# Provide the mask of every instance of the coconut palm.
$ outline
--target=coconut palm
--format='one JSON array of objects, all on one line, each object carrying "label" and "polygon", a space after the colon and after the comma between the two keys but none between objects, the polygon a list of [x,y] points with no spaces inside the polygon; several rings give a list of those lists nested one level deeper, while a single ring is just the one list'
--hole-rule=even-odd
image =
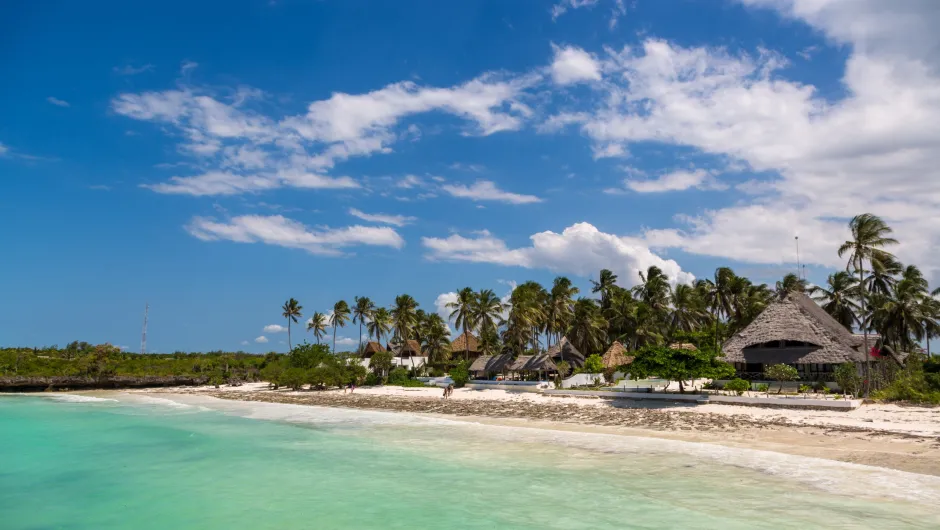
[{"label": "coconut palm", "polygon": [[598,281],[591,280],[592,286],[592,293],[600,293],[601,297],[601,307],[605,309],[609,308],[610,295],[613,288],[616,285],[617,275],[607,269],[602,269],[599,274]]},{"label": "coconut palm", "polygon": [[646,272],[640,271],[639,275],[642,282],[633,288],[634,295],[638,300],[642,301],[655,311],[665,311],[668,304],[669,292],[669,284],[668,279],[661,269],[656,266],[650,266]]},{"label": "coconut palm", "polygon": [[776,291],[779,297],[783,298],[788,294],[792,292],[805,292],[807,289],[807,281],[801,278],[796,273],[787,273],[782,280],[776,282]]},{"label": "coconut palm", "polygon": [[381,307],[377,307],[374,311],[369,321],[366,325],[369,336],[375,337],[376,341],[381,343],[384,336],[390,331],[392,326],[391,316],[387,308]]},{"label": "coconut palm", "polygon": [[699,297],[699,292],[692,286],[685,284],[677,284],[670,292],[670,311],[668,323],[670,331],[674,334],[678,331],[690,332],[700,327],[707,317],[707,313],[705,309],[703,300]]},{"label": "coconut palm", "polygon": [[296,299],[290,298],[282,307],[282,316],[287,319],[288,327],[289,349],[292,350],[291,335],[291,322],[297,323],[299,318],[302,318],[302,307]]},{"label": "coconut palm", "polygon": [[506,307],[492,289],[481,290],[475,294],[471,311],[471,321],[475,323],[481,335],[486,331],[491,331],[495,332],[501,320]]},{"label": "coconut palm", "polygon": [[315,312],[307,323],[307,331],[313,331],[318,345],[320,344],[321,339],[325,334],[328,323],[326,315],[320,312]]},{"label": "coconut palm", "polygon": [[392,325],[397,341],[401,344],[405,344],[407,340],[411,337],[418,322],[417,312],[418,304],[414,298],[407,294],[403,294],[396,297],[394,306],[390,313]]},{"label": "coconut palm", "polygon": [[[474,329],[477,325],[475,318],[476,305],[477,305],[476,293],[469,287],[458,290],[456,301],[447,303],[446,307],[452,310],[449,317],[454,320],[457,328],[462,330],[463,334],[468,334],[470,330]],[[466,346],[465,351],[465,359],[469,361],[469,341],[465,341]]]},{"label": "coconut palm", "polygon": [[510,296],[510,319],[515,321],[516,325],[520,327],[528,327],[526,335],[531,344],[531,349],[536,352],[539,347],[538,335],[540,330],[544,328],[545,318],[545,309],[549,297],[547,292],[539,283],[532,281],[527,281],[515,288]]},{"label": "coconut palm", "polygon": [[[579,289],[573,286],[571,280],[566,277],[556,277],[549,295],[549,300],[545,312],[546,333],[548,334],[549,340],[547,346],[551,346],[550,338],[554,335],[558,339],[563,330],[567,329],[573,314],[573,297],[579,293]],[[618,287],[614,284],[606,294],[609,307],[613,289]]]},{"label": "coconut palm", "polygon": [[340,300],[334,304],[333,313],[330,317],[330,323],[333,328],[333,353],[336,354],[336,338],[337,328],[344,327],[349,320],[349,318],[351,311],[346,301]]},{"label": "coconut palm", "polygon": [[484,355],[495,355],[500,351],[502,346],[500,342],[500,338],[496,328],[489,330],[481,330],[479,344],[480,351]]},{"label": "coconut palm", "polygon": [[599,352],[607,341],[607,322],[594,299],[584,298],[579,298],[574,305],[573,317],[567,336],[574,346],[586,355]]},{"label": "coconut palm", "polygon": [[371,319],[372,315],[375,310],[375,306],[369,297],[362,297],[356,296],[354,299],[353,316],[352,323],[359,323],[359,353],[362,354],[362,326],[367,320]]},{"label": "coconut palm", "polygon": [[864,282],[869,293],[890,296],[899,276],[904,272],[904,268],[900,261],[889,254],[883,253],[876,253],[872,258],[870,262],[870,271]]},{"label": "coconut palm", "polygon": [[436,313],[428,314],[425,323],[425,330],[423,334],[422,343],[424,349],[427,354],[429,363],[442,363],[450,359],[450,343],[448,340],[448,331],[446,322]]},{"label": "coconut palm", "polygon": [[636,345],[637,313],[639,303],[629,291],[617,286],[611,293],[610,307],[603,313],[608,322],[608,335],[610,339],[617,340],[630,347]]},{"label": "coconut palm", "polygon": [[856,215],[849,223],[852,238],[841,245],[838,250],[839,258],[848,255],[847,270],[857,273],[859,280],[858,298],[861,315],[859,320],[862,324],[863,343],[866,354],[866,371],[865,398],[869,396],[871,367],[868,337],[868,327],[865,323],[868,319],[868,291],[864,283],[865,262],[879,261],[883,263],[894,256],[882,249],[887,246],[897,244],[897,240],[891,237],[892,229],[879,217],[869,213]]},{"label": "coconut palm", "polygon": [[852,329],[858,323],[857,316],[859,307],[855,299],[857,299],[858,280],[847,271],[840,271],[829,275],[826,287],[816,286],[811,289],[812,297],[819,303],[826,312],[848,329]]}]

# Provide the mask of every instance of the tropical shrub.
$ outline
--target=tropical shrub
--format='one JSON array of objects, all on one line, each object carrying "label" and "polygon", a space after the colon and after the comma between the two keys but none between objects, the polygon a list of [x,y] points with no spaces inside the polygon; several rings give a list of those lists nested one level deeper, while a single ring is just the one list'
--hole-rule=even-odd
[{"label": "tropical shrub", "polygon": [[767,377],[780,383],[777,394],[782,393],[783,384],[784,382],[797,380],[796,379],[800,376],[796,368],[785,364],[777,364],[765,368],[764,372]]},{"label": "tropical shrub", "polygon": [[581,372],[588,373],[600,373],[604,371],[604,366],[602,358],[597,354],[592,354],[586,358],[584,365]]},{"label": "tropical shrub", "polygon": [[739,396],[743,395],[746,391],[750,390],[751,386],[750,382],[743,379],[737,378],[730,381],[724,385],[724,390],[735,391]]},{"label": "tropical shrub", "polygon": [[834,372],[834,376],[835,380],[839,386],[842,393],[857,396],[861,390],[862,379],[855,364],[853,363],[843,363],[838,366]]},{"label": "tropical shrub", "polygon": [[453,381],[456,388],[463,388],[470,379],[470,375],[466,361],[460,361],[455,367],[450,370],[450,376]]},{"label": "tropical shrub", "polygon": [[381,384],[381,380],[373,373],[368,373],[365,378],[363,384],[366,386],[376,386]]},{"label": "tropical shrub", "polygon": [[809,385],[804,384],[800,384],[802,385],[799,385],[798,392],[802,394],[804,393],[808,393],[812,391],[813,391],[813,387]]},{"label": "tropical shrub", "polygon": [[387,384],[399,386],[405,384],[410,378],[408,369],[400,366],[392,370],[388,375]]},{"label": "tropical shrub", "polygon": [[308,382],[307,374],[303,369],[292,367],[283,372],[280,377],[280,384],[294,390],[300,390],[304,384]]},{"label": "tropical shrub", "polygon": [[707,348],[694,350],[678,349],[656,346],[649,346],[641,349],[637,352],[630,366],[631,377],[635,380],[652,376],[658,376],[671,381],[679,381],[680,392],[684,391],[683,381],[702,378],[722,379],[734,376],[734,368],[729,364],[721,360],[716,352]]},{"label": "tropical shrub", "polygon": [[756,390],[759,392],[768,392],[769,390],[769,384],[765,383],[761,383],[756,386]]}]

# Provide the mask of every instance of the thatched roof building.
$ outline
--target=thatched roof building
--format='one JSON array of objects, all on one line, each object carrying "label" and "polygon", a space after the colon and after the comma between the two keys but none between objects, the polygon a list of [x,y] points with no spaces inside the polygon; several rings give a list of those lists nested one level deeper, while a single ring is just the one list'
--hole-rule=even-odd
[{"label": "thatched roof building", "polygon": [[528,356],[521,356],[516,359],[509,368],[511,372],[553,372],[557,371],[557,367],[550,356],[546,352],[541,354]]},{"label": "thatched roof building", "polygon": [[512,354],[508,353],[504,353],[496,356],[481,356],[474,360],[468,370],[472,373],[482,375],[500,373],[507,371],[513,362]]},{"label": "thatched roof building", "polygon": [[602,358],[605,368],[613,369],[630,364],[635,357],[626,355],[627,350],[619,341],[615,341],[605,353]]},{"label": "thatched roof building", "polygon": [[474,335],[468,331],[463,333],[453,340],[451,342],[451,351],[455,354],[459,354],[463,355],[469,351],[470,358],[473,358],[480,355],[481,351],[479,345],[479,339]]},{"label": "thatched roof building", "polygon": [[550,347],[546,353],[556,364],[563,360],[573,369],[581,368],[585,362],[585,356],[578,350],[574,346],[566,337],[562,337],[558,342]]},{"label": "thatched roof building", "polygon": [[371,358],[375,353],[382,352],[387,350],[380,342],[370,341],[364,346],[362,354],[363,358]]},{"label": "thatched roof building", "polygon": [[389,351],[393,352],[396,357],[418,357],[422,356],[420,343],[417,340],[411,339],[400,345],[389,346]]},{"label": "thatched roof building", "polygon": [[[863,362],[866,358],[862,336],[854,334],[839,323],[804,293],[795,292],[773,302],[748,326],[727,340],[722,347],[726,361],[755,368],[759,365],[787,364],[802,365],[833,365],[848,362]],[[886,348],[884,350],[900,362],[901,358]],[[875,346],[876,340],[869,336],[869,346]]]}]

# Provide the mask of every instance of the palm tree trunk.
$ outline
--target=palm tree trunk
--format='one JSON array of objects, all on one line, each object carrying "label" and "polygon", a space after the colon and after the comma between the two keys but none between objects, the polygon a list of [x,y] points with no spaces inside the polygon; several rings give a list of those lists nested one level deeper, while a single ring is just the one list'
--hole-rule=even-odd
[{"label": "palm tree trunk", "polygon": [[868,339],[867,326],[865,322],[867,303],[867,294],[865,290],[863,272],[863,262],[860,256],[858,265],[860,282],[859,289],[861,300],[860,306],[862,313],[863,346],[865,351],[865,357],[866,361],[865,368],[865,377],[864,396],[867,400],[869,396],[871,383],[871,375],[870,352],[868,345]]},{"label": "palm tree trunk", "polygon": [[359,349],[358,351],[361,356],[363,350],[362,343],[362,332],[361,334],[362,326],[362,320],[360,317],[359,326]]},{"label": "palm tree trunk", "polygon": [[469,362],[469,337],[466,323],[465,321],[463,328],[464,328],[465,348],[465,361]]},{"label": "palm tree trunk", "polygon": [[336,334],[336,326],[334,322],[333,329],[333,342],[332,349],[334,356],[336,352],[335,350]]},{"label": "palm tree trunk", "polygon": [[288,318],[288,325],[289,345],[289,350],[292,350],[291,335],[291,320],[292,319]]}]

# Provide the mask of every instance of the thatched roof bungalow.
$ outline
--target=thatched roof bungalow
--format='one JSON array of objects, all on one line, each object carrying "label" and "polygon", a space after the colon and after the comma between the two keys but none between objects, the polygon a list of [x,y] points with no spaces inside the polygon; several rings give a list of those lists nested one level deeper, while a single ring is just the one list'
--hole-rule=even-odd
[{"label": "thatched roof bungalow", "polygon": [[468,331],[463,333],[453,340],[451,342],[451,353],[457,358],[464,358],[464,356],[469,355],[469,359],[474,359],[480,356],[482,352],[479,345],[479,339],[474,335]]},{"label": "thatched roof bungalow", "polygon": [[553,362],[557,363],[564,360],[573,370],[582,367],[585,362],[585,357],[566,337],[562,337],[558,342],[550,347],[546,353]]},{"label": "thatched roof bungalow", "polygon": [[469,371],[477,377],[487,377],[492,374],[503,373],[508,371],[513,362],[512,354],[508,353],[492,356],[485,355],[477,357],[469,368]]},{"label": "thatched roof bungalow", "polygon": [[420,357],[422,356],[420,343],[416,340],[411,339],[402,344],[396,345],[389,345],[388,349],[397,357]]},{"label": "thatched roof bungalow", "polygon": [[634,357],[626,355],[627,350],[619,341],[615,341],[604,354],[602,358],[605,368],[610,369],[615,369],[632,363]]},{"label": "thatched roof bungalow", "polygon": [[381,352],[388,351],[381,343],[373,341],[369,341],[364,347],[362,353],[362,358],[370,358],[376,353]]},{"label": "thatched roof bungalow", "polygon": [[[836,365],[848,362],[864,362],[866,358],[862,336],[856,335],[840,324],[804,293],[795,292],[773,302],[748,326],[727,340],[722,347],[726,362],[733,363],[740,376],[760,377],[766,365],[787,364],[795,366],[804,380],[830,379]],[[888,348],[881,349],[900,363],[903,359]],[[877,343],[870,335],[869,346],[873,346]]]},{"label": "thatched roof bungalow", "polygon": [[544,373],[557,371],[557,367],[550,356],[546,352],[541,354],[528,356],[521,356],[516,359],[509,368],[512,372],[535,372]]}]

